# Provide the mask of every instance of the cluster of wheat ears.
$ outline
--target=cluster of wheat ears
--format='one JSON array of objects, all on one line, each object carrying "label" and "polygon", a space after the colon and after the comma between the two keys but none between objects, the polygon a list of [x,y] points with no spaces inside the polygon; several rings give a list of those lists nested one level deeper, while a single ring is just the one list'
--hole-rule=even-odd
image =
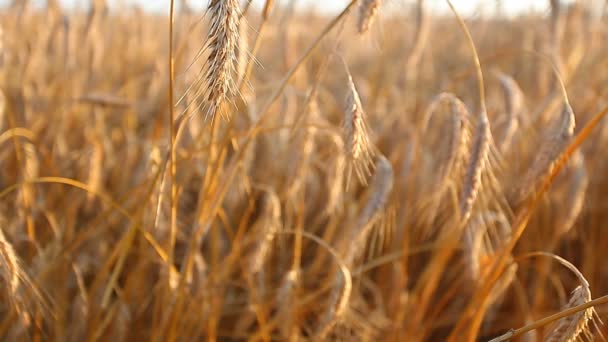
[{"label": "cluster of wheat ears", "polygon": [[136,7],[109,8],[104,0],[94,0],[89,8],[66,9],[50,0],[43,7],[18,0],[0,10],[0,340],[12,341],[216,341],[476,341],[572,341],[601,339],[608,297],[596,296],[608,293],[608,231],[608,158],[603,150],[608,142],[608,88],[608,29],[596,1],[548,2],[546,13],[527,13],[513,17],[476,14],[465,22],[448,0],[452,12],[431,14],[425,1],[352,0],[334,17],[267,0],[252,6],[251,1],[211,0],[203,13],[167,0],[167,14],[152,14]]}]

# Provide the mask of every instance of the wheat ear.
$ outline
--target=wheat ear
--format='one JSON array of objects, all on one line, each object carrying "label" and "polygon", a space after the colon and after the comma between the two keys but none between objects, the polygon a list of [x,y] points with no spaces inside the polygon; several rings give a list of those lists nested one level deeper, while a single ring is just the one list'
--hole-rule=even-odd
[{"label": "wheat ear", "polygon": [[22,273],[17,256],[12,245],[7,240],[1,228],[0,231],[0,276],[7,285],[9,292],[9,298],[15,298],[20,284],[20,278]]},{"label": "wheat ear", "polygon": [[347,171],[347,178],[346,182],[348,187],[353,167],[358,178],[363,184],[367,184],[367,179],[371,174],[373,167],[373,158],[375,155],[375,150],[370,140],[366,118],[360,98],[352,78],[347,68],[348,78],[348,95],[344,112],[343,131],[345,146],[345,152],[348,160]]},{"label": "wheat ear", "polygon": [[368,31],[375,21],[382,1],[380,0],[361,0],[359,7],[358,30],[360,34],[364,34]]},{"label": "wheat ear", "polygon": [[[594,307],[590,307],[582,311],[577,312],[573,315],[564,317],[557,321],[550,333],[545,339],[545,342],[554,342],[563,341],[572,342],[577,341],[583,336],[587,336],[591,341],[589,330],[589,324],[593,319],[596,312]],[[571,297],[564,309],[570,308],[592,301],[590,287],[588,281],[578,269],[570,262],[558,256],[549,253],[537,252],[528,255],[535,255],[552,257],[563,265],[576,275],[579,280],[580,285],[572,291]]]},{"label": "wheat ear", "polygon": [[272,244],[280,228],[281,212],[281,206],[279,198],[276,193],[271,190],[265,191],[264,202],[263,215],[257,223],[260,236],[257,244],[253,252],[250,261],[249,270],[253,275],[261,271],[265,262],[269,255],[271,250]]},{"label": "wheat ear", "polygon": [[439,106],[444,102],[449,106],[448,139],[442,138],[446,141],[447,151],[443,152],[441,158],[437,163],[438,166],[437,177],[433,183],[433,185],[437,191],[433,191],[433,193],[441,193],[451,175],[458,174],[455,171],[466,158],[466,150],[470,139],[469,124],[470,115],[464,103],[458,99],[455,95],[448,93],[441,93],[434,98],[426,111],[421,124],[423,135],[430,135],[430,122],[433,115],[439,110]]},{"label": "wheat ear", "polygon": [[[571,315],[562,317],[554,324],[553,328],[543,341],[548,342],[574,342],[579,340],[583,336],[587,337],[588,341],[593,339],[589,331],[589,323],[594,322],[594,318],[599,317],[593,306],[590,306],[582,311],[577,311]],[[537,256],[542,256],[551,258],[557,261],[574,273],[581,284],[573,290],[569,301],[562,311],[566,311],[569,309],[591,302],[592,300],[590,288],[588,282],[581,272],[570,262],[554,254],[543,252],[532,252],[524,255],[518,258],[519,259]],[[543,319],[517,330],[511,330],[507,333],[493,339],[489,342],[497,342],[508,341],[521,334],[551,322]]]},{"label": "wheat ear", "polygon": [[510,76],[503,73],[497,72],[497,76],[501,86],[505,100],[506,122],[500,142],[498,147],[503,153],[511,147],[513,138],[519,126],[519,117],[523,109],[524,103],[524,96],[522,90],[514,79]]},{"label": "wheat ear", "polygon": [[565,211],[558,217],[556,232],[561,236],[571,230],[575,223],[583,208],[587,189],[589,184],[589,177],[586,169],[583,155],[581,151],[578,149],[571,159],[571,165],[572,173],[570,182],[564,205]]},{"label": "wheat ear", "polygon": [[491,133],[489,123],[484,112],[477,125],[472,147],[470,151],[470,157],[463,182],[463,187],[460,198],[461,208],[461,218],[464,223],[470,218],[477,195],[481,186],[482,174],[488,162],[488,158],[490,147]]},{"label": "wheat ear", "polygon": [[487,115],[485,96],[484,80],[480,60],[474,43],[471,35],[465,23],[456,10],[450,0],[446,0],[455,16],[465,36],[472,53],[477,77],[479,96],[479,113],[475,135],[466,172],[463,183],[463,187],[460,198],[461,208],[460,207],[461,220],[466,223],[470,217],[478,192],[481,186],[481,179],[482,173],[487,163],[491,140],[492,139],[490,125]]},{"label": "wheat ear", "polygon": [[[588,323],[593,318],[594,310],[592,307],[576,313],[570,316],[565,317],[559,320],[551,332],[544,340],[546,342],[575,342],[582,335],[588,334]],[[591,301],[591,294],[589,288],[580,284],[572,293],[569,302],[563,309],[566,309],[580,305]]]},{"label": "wheat ear", "polygon": [[239,27],[240,9],[237,0],[211,0],[207,9],[211,16],[210,26],[207,38],[206,46],[210,52],[207,60],[206,71],[204,77],[206,81],[206,89],[201,91],[206,100],[207,110],[207,117],[213,120],[221,108],[223,102],[234,95],[236,91],[234,78],[235,66],[237,62],[237,54],[239,39]]},{"label": "wheat ear", "polygon": [[365,249],[371,230],[382,211],[386,206],[393,187],[394,180],[393,169],[389,161],[384,156],[380,155],[376,164],[376,171],[370,189],[371,192],[367,202],[363,208],[357,221],[355,229],[351,232],[351,239],[352,243],[348,246],[348,251],[345,259],[347,264],[351,266],[354,261]]},{"label": "wheat ear", "polygon": [[569,104],[565,103],[562,109],[559,120],[552,125],[547,131],[541,145],[536,157],[531,166],[524,175],[522,180],[514,195],[514,200],[516,205],[525,200],[535,190],[545,174],[549,173],[557,159],[570,141],[574,133],[575,123],[575,116]]}]

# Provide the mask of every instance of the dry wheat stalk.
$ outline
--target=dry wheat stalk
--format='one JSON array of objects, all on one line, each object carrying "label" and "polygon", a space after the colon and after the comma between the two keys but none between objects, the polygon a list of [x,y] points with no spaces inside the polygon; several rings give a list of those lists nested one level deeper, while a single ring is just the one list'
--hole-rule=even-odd
[{"label": "dry wheat stalk", "polygon": [[[293,139],[294,151],[290,150],[285,151],[289,154],[287,163],[288,183],[288,194],[297,194],[303,187],[306,182],[307,171],[315,148],[315,140],[317,132],[317,128],[313,125],[308,125],[296,131]],[[314,125],[314,121],[319,117],[317,101],[313,99],[310,104],[307,120]]]},{"label": "dry wheat stalk", "polygon": [[327,301],[327,308],[321,317],[318,326],[317,338],[314,339],[320,341],[325,340],[328,335],[340,320],[346,311],[348,306],[347,298],[343,295],[345,283],[343,274],[339,272],[336,275],[333,286]]},{"label": "dry wheat stalk", "polygon": [[505,269],[500,278],[495,284],[492,289],[488,296],[489,298],[488,302],[493,304],[500,300],[515,278],[518,268],[517,263],[512,263]]},{"label": "dry wheat stalk", "polygon": [[364,34],[369,31],[370,28],[373,24],[376,19],[382,0],[361,0],[359,7],[358,30],[360,34]]},{"label": "dry wheat stalk", "polygon": [[[504,243],[509,239],[511,234],[510,227],[511,225],[504,213],[500,212],[485,212],[479,214],[466,226],[464,236],[464,245],[465,261],[470,278],[474,280],[478,280],[481,273],[480,263],[482,258],[495,251],[497,248],[501,248]],[[494,228],[494,224],[499,225]]]},{"label": "dry wheat stalk", "polygon": [[95,197],[95,193],[99,192],[102,187],[104,176],[103,161],[104,163],[104,149],[103,144],[96,140],[93,144],[93,150],[90,156],[89,163],[89,170],[87,183],[89,187],[93,192],[87,193],[87,199],[88,205],[91,205]]},{"label": "dry wheat stalk", "polygon": [[362,183],[366,184],[367,178],[371,175],[371,171],[373,167],[373,158],[375,154],[374,148],[370,140],[366,118],[360,98],[352,78],[349,72],[348,77],[348,84],[349,92],[346,100],[345,115],[343,125],[343,131],[345,146],[345,152],[348,160],[347,171],[347,186],[348,186],[353,167],[359,179]]},{"label": "dry wheat stalk", "polygon": [[329,216],[341,207],[344,190],[344,185],[345,181],[344,172],[347,162],[346,158],[342,152],[343,150],[344,143],[338,136],[332,136],[332,140],[335,144],[339,152],[332,160],[332,162],[329,167],[328,175],[326,178],[328,191],[326,207],[325,211]]},{"label": "dry wheat stalk", "polygon": [[294,319],[295,303],[294,299],[296,286],[299,280],[300,274],[299,269],[291,269],[285,276],[277,293],[278,315],[284,323],[281,326],[283,337],[288,338],[295,333],[292,331],[294,324]]}]

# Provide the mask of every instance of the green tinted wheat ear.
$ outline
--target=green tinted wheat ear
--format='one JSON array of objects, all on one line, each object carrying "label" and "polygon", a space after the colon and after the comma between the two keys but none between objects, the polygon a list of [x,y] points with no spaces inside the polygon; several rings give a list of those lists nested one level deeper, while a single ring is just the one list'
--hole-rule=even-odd
[{"label": "green tinted wheat ear", "polygon": [[346,155],[348,159],[347,174],[347,187],[349,182],[351,173],[353,168],[360,181],[366,185],[367,179],[371,174],[375,152],[369,136],[365,113],[357,90],[350,74],[348,74],[348,94],[344,111],[343,131],[345,150]]},{"label": "green tinted wheat ear", "polygon": [[361,35],[367,33],[375,21],[382,1],[380,0],[361,0],[359,7],[358,30]]},{"label": "green tinted wheat ear", "polygon": [[207,108],[207,117],[213,120],[216,114],[220,111],[222,103],[230,97],[234,95],[236,90],[235,83],[233,78],[237,61],[237,53],[239,38],[239,24],[240,10],[237,0],[211,0],[208,6],[208,11],[211,16],[210,26],[206,45],[209,50],[209,54],[204,77],[207,89],[203,91],[205,97]]}]

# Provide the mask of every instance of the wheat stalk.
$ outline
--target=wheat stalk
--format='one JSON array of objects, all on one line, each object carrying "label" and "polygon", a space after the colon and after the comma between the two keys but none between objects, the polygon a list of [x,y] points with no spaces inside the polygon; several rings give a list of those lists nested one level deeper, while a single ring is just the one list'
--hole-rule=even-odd
[{"label": "wheat stalk", "polygon": [[92,205],[94,198],[94,193],[98,193],[102,187],[104,174],[103,172],[104,152],[104,148],[102,143],[96,140],[93,145],[94,145],[89,161],[89,170],[87,183],[92,191],[87,194],[87,199],[88,205]]},{"label": "wheat stalk", "polygon": [[344,172],[347,162],[346,158],[342,152],[344,148],[344,143],[338,136],[332,136],[332,141],[340,152],[333,159],[331,165],[330,163],[327,179],[328,192],[325,212],[329,215],[333,213],[341,207],[344,190],[345,177]]},{"label": "wheat stalk", "polygon": [[285,276],[277,293],[277,299],[279,309],[277,314],[283,322],[281,329],[284,338],[290,338],[295,333],[293,330],[294,324],[295,300],[294,302],[295,290],[300,278],[300,271],[297,269],[291,269]]},{"label": "wheat stalk", "polygon": [[319,321],[317,336],[315,340],[321,341],[326,339],[327,335],[330,334],[335,325],[339,322],[346,311],[348,306],[347,298],[344,294],[345,282],[343,273],[337,273],[335,278],[333,287],[326,304],[327,308],[321,317]]}]

